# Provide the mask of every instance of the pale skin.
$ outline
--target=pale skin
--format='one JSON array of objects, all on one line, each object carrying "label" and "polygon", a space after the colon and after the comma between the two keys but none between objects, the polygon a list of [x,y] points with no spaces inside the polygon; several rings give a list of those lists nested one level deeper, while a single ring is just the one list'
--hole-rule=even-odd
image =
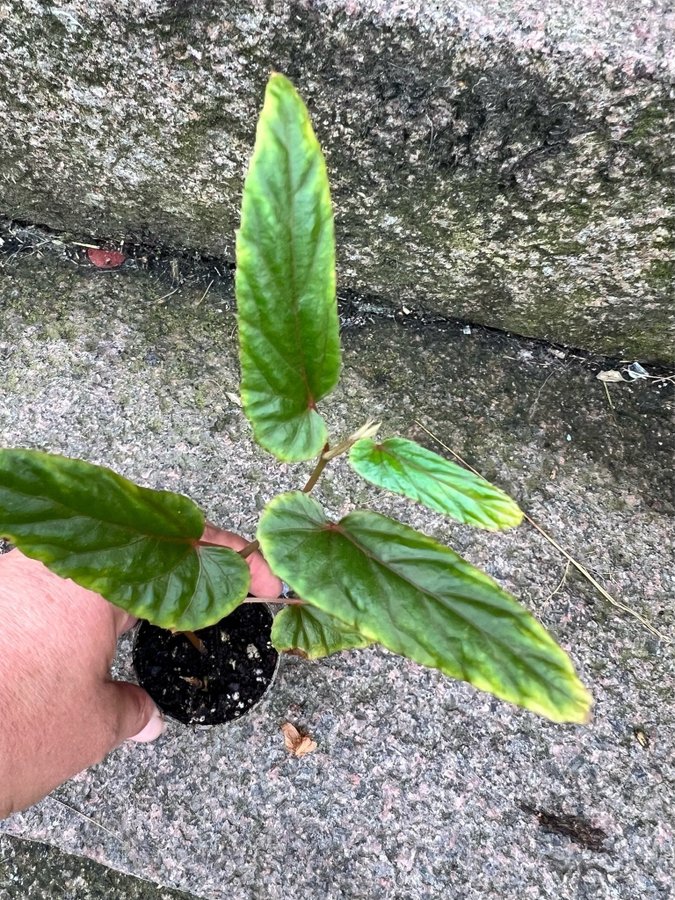
[{"label": "pale skin", "polygon": [[[101,760],[124,741],[148,742],[157,738],[165,729],[164,719],[148,694],[139,686],[111,680],[110,668],[119,636],[135,624],[135,619],[94,593],[51,573],[46,567],[14,550],[0,557],[0,783],[0,819],[33,804],[69,778]],[[282,589],[279,580],[272,575],[259,552],[246,558],[252,573],[251,593],[256,596],[277,597]],[[238,536],[207,525],[202,540],[241,550],[248,542]]]}]

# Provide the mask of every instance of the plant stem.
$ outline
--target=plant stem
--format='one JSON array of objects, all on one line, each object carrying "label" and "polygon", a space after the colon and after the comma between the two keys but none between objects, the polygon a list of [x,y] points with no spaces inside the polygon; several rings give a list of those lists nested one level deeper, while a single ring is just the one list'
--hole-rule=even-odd
[{"label": "plant stem", "polygon": [[[259,542],[255,540],[244,544],[246,545],[236,552],[244,559],[259,549]],[[198,546],[204,546],[222,548],[228,549],[228,545],[216,542],[200,539],[197,543]]]},{"label": "plant stem", "polygon": [[296,598],[290,598],[278,597],[274,598],[270,597],[248,597],[243,601],[246,603],[265,603],[283,605],[305,605],[303,600]]},{"label": "plant stem", "polygon": [[259,541],[255,540],[245,545],[243,548],[236,552],[244,559],[245,559],[253,553],[259,549]]},{"label": "plant stem", "polygon": [[204,643],[197,635],[190,631],[182,631],[181,634],[185,636],[190,643],[203,655],[207,655],[208,651]]},{"label": "plant stem", "polygon": [[309,493],[316,484],[320,477],[329,460],[325,459],[324,455],[329,448],[329,444],[327,442],[320,454],[314,469],[305,485],[302,489],[302,492]]}]

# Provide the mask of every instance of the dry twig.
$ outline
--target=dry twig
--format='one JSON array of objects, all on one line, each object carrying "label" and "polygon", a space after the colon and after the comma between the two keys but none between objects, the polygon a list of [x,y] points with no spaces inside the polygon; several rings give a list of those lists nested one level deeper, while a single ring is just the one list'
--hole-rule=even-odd
[{"label": "dry twig", "polygon": [[[660,639],[669,644],[671,640],[651,624],[648,620],[635,610],[610,595],[585,566],[574,558],[550,535],[527,514],[523,512],[524,517],[531,526],[540,533],[542,537],[563,555],[592,585],[609,604],[633,617],[638,621],[649,631]],[[453,455],[455,459],[475,474],[482,477],[478,471],[471,466],[457,453],[444,443],[418,420],[414,420],[416,424],[445,450]]]},{"label": "dry twig", "polygon": [[54,795],[51,795],[47,798],[57,803],[58,803],[65,808],[86,820],[107,833],[115,839],[122,841],[122,838],[117,834],[91,817],[72,806],[66,803]]}]

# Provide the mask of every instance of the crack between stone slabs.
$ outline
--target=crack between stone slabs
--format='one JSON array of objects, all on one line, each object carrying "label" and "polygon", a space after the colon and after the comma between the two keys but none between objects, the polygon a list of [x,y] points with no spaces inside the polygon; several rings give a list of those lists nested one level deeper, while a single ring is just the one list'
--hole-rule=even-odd
[{"label": "crack between stone slabs", "polygon": [[[153,274],[165,283],[170,291],[189,283],[193,286],[203,285],[206,294],[215,287],[221,294],[220,301],[233,309],[235,262],[226,259],[202,255],[195,249],[162,247],[140,239],[104,240],[56,230],[44,225],[0,215],[0,271],[5,261],[23,253],[48,252],[62,257],[77,265],[90,267],[102,277],[137,270]],[[560,359],[573,359],[596,374],[601,370],[614,369],[635,361],[633,357],[626,358],[610,357],[587,350],[528,336],[483,324],[426,311],[423,305],[413,308],[405,304],[398,307],[385,298],[348,289],[338,289],[337,298],[341,330],[354,330],[384,320],[394,321],[399,325],[417,332],[434,331],[439,334],[457,332],[480,335],[503,346],[507,342],[517,342],[522,350],[529,350],[534,355],[556,356]],[[89,248],[110,249],[122,252],[128,259],[119,268],[95,269],[86,257]],[[672,369],[660,362],[642,358],[640,362],[650,366],[650,374],[660,377],[673,375]]]},{"label": "crack between stone slabs", "polygon": [[[158,900],[169,897],[173,900],[208,900],[206,896],[142,877],[119,867],[102,863],[84,854],[65,850],[47,841],[23,837],[0,831],[0,890],[3,885],[4,872],[9,872],[12,886],[20,886],[16,875],[12,874],[12,868],[16,869],[19,877],[24,876],[32,877],[31,862],[50,880],[42,886],[50,889],[55,886],[52,873],[61,879],[66,868],[72,869],[67,877],[86,882],[87,896],[98,897],[109,895],[111,889],[123,896],[146,900],[151,893]],[[112,886],[107,875],[111,875],[116,883]],[[31,881],[30,888],[35,884]]]}]

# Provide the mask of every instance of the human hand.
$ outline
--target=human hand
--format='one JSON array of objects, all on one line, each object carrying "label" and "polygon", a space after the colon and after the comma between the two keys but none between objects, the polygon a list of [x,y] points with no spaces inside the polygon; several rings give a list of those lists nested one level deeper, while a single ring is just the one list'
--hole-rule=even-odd
[{"label": "human hand", "polygon": [[[44,565],[14,550],[0,557],[0,819],[35,802],[76,773],[96,763],[126,739],[142,742],[152,741],[164,731],[164,719],[149,695],[139,686],[111,680],[109,671],[119,636],[134,625],[136,620],[98,595],[50,572]],[[252,574],[251,592],[260,596],[278,596],[282,584],[272,575],[259,552],[247,558]],[[248,541],[208,525],[203,538],[240,550]]]}]

